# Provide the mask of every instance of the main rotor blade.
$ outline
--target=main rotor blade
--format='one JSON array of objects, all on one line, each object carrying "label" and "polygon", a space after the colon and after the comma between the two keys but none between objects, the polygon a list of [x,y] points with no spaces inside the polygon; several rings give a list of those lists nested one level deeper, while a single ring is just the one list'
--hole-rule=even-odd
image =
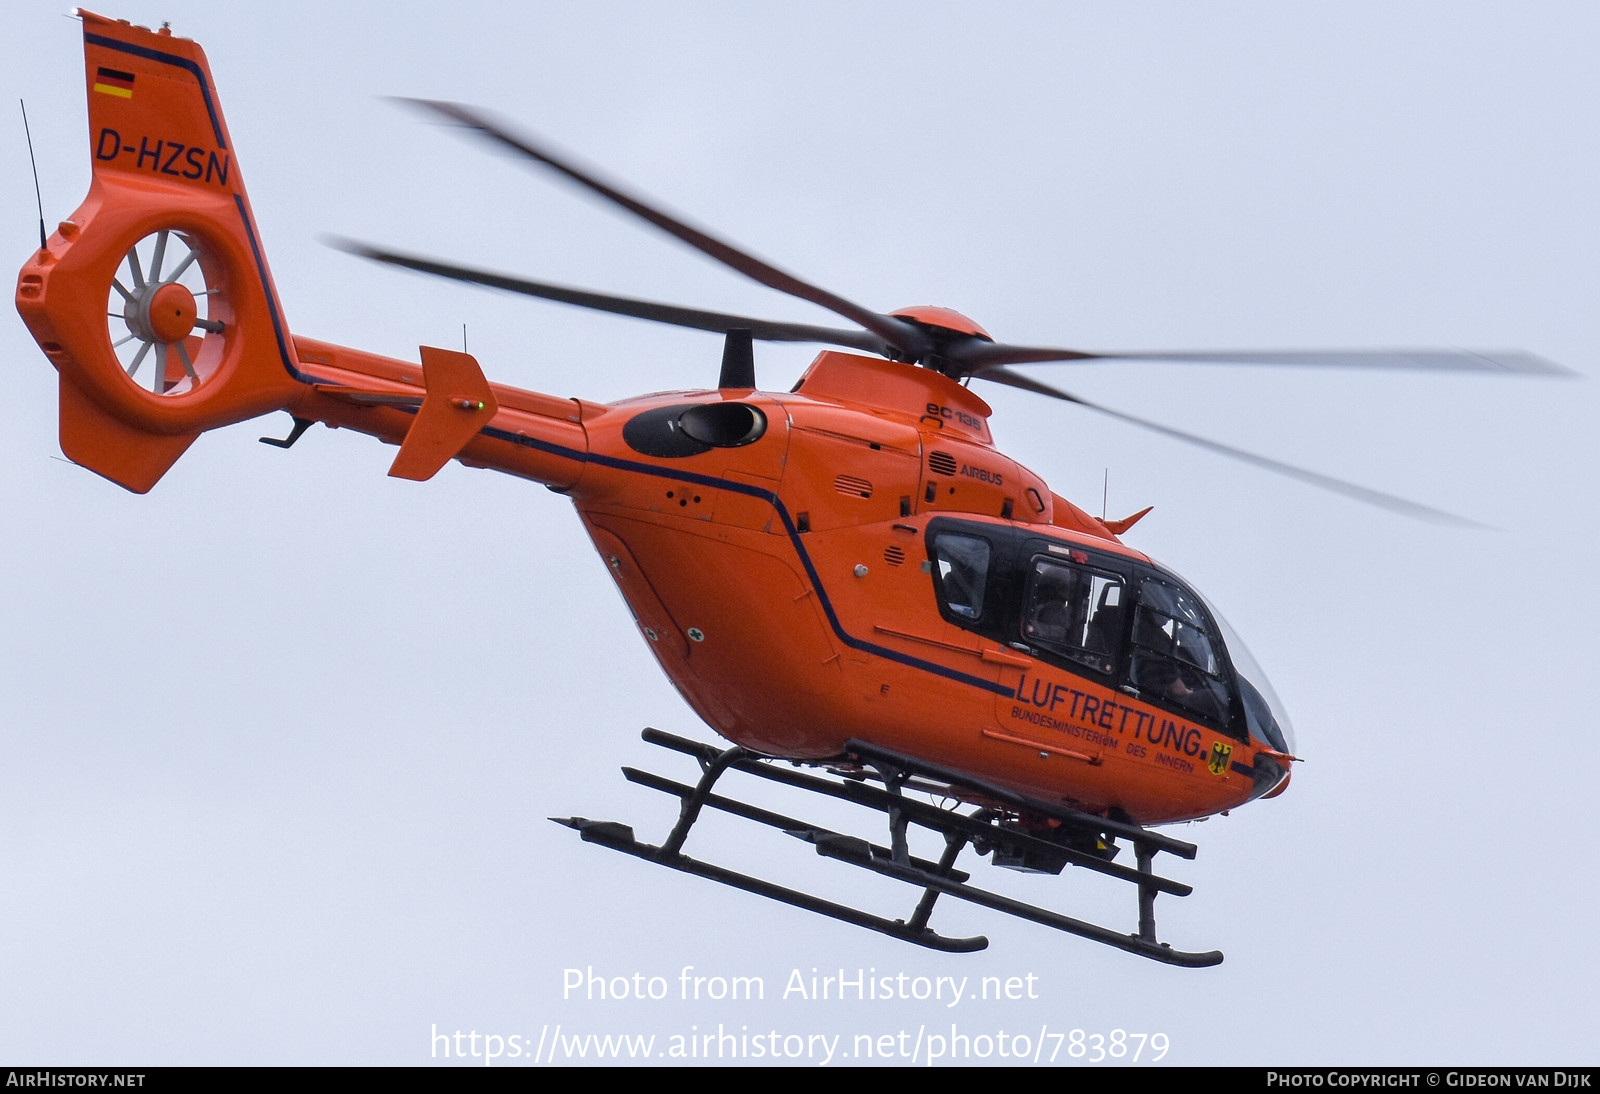
[{"label": "main rotor blade", "polygon": [[995,366],[978,373],[978,377],[1066,401],[1235,459],[1407,516],[1436,523],[1481,528],[1486,526],[1454,514],[1288,464],[1179,430],[1089,401],[1005,368]]},{"label": "main rotor blade", "polygon": [[756,341],[811,342],[844,346],[882,355],[887,348],[881,340],[867,331],[824,327],[755,318],[607,294],[439,262],[429,258],[384,250],[358,241],[334,237],[325,240],[331,246],[357,256],[427,274],[573,305],[678,326],[724,334],[731,329],[748,329]]},{"label": "main rotor blade", "polygon": [[643,219],[721,263],[766,286],[818,305],[860,325],[913,360],[918,359],[930,348],[927,338],[908,323],[863,307],[805,281],[680,220],[569,163],[524,136],[513,133],[472,108],[459,104],[424,99],[401,99],[406,103],[452,120],[521,155],[553,169],[579,185]]},{"label": "main rotor blade", "polygon": [[1481,351],[1458,349],[1298,350],[1131,351],[1103,353],[978,342],[961,348],[954,356],[975,375],[982,375],[985,368],[1009,364],[1093,361],[1123,361],[1189,364],[1225,364],[1304,367],[1363,368],[1384,370],[1481,371],[1531,375],[1574,376],[1574,372],[1539,356],[1516,350]]}]

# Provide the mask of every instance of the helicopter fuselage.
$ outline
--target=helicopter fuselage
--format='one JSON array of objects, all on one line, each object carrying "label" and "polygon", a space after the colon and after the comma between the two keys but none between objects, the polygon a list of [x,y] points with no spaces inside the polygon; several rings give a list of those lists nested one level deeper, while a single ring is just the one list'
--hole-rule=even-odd
[{"label": "helicopter fuselage", "polygon": [[[602,405],[492,385],[498,410],[457,459],[539,481],[570,498],[659,664],[693,709],[724,738],[764,754],[810,760],[834,757],[853,738],[943,764],[1030,795],[1149,824],[1208,816],[1282,787],[1288,758],[1249,732],[1227,663],[1212,667],[1228,685],[1211,706],[1175,701],[1132,669],[1142,645],[1132,642],[1138,581],[1182,585],[992,445],[986,404],[963,386],[927,369],[828,350],[788,394],[738,390],[663,393]],[[317,375],[291,413],[401,442],[412,424],[412,413],[328,397],[329,387],[423,386],[418,366],[296,338],[300,367]],[[1039,571],[1072,567],[1124,582],[1114,634],[1090,643],[1052,642],[1037,621]],[[941,537],[985,546],[984,591],[976,598],[955,591]]]},{"label": "helicopter fuselage", "polygon": [[[313,421],[358,430],[402,447],[391,474],[425,480],[451,459],[532,479],[570,497],[664,671],[705,722],[731,741],[768,756],[826,761],[854,740],[964,773],[1004,790],[1141,825],[1202,817],[1284,788],[1291,746],[1265,682],[1202,599],[1174,575],[1121,544],[1112,527],[1087,515],[994,447],[986,402],[941,372],[902,361],[826,350],[788,394],[739,387],[650,395],[605,405],[490,384],[468,355],[424,348],[420,365],[294,336],[282,312],[203,54],[189,40],[84,13],[93,184],[84,202],[19,272],[16,306],[60,377],[61,447],[72,460],[138,493],[149,490],[202,432],[283,409],[298,420],[285,448]],[[864,320],[896,338],[929,323],[943,331],[930,347],[987,341],[981,329],[953,313],[916,309]],[[107,315],[130,332],[112,341]]]}]

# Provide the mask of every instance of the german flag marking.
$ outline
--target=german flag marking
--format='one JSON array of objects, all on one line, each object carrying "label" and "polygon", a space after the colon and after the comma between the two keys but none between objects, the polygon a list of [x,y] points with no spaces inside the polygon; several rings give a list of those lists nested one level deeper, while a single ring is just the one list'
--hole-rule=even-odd
[{"label": "german flag marking", "polygon": [[133,92],[134,74],[104,67],[98,67],[92,89],[97,92],[131,100]]}]

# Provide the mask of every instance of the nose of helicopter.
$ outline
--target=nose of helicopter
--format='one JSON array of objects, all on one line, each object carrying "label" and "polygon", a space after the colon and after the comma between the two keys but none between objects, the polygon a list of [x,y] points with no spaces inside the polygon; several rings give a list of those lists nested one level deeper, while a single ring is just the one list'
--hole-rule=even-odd
[{"label": "nose of helicopter", "polygon": [[[1296,755],[1295,735],[1287,711],[1264,672],[1240,636],[1213,606],[1212,613],[1222,632],[1224,642],[1237,677],[1245,711],[1247,728],[1253,738],[1288,756]],[[1280,794],[1287,780],[1273,791]]]},{"label": "nose of helicopter", "polygon": [[[1213,602],[1190,583],[1182,582],[1204,605],[1215,624],[1236,676],[1246,718],[1246,727],[1252,739],[1287,758],[1296,755],[1295,735],[1287,710],[1270,683],[1267,676],[1239,634],[1216,607]],[[1183,581],[1168,569],[1168,574],[1179,581]],[[1275,792],[1281,792],[1281,782]]]}]

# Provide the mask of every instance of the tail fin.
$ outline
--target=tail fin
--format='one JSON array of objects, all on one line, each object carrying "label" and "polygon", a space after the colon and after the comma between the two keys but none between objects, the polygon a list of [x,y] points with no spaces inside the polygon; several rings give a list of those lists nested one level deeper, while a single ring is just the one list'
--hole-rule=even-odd
[{"label": "tail fin", "polygon": [[149,490],[201,432],[286,407],[300,380],[291,337],[276,295],[204,52],[192,41],[82,12],[84,31],[93,182],[86,200],[20,272],[17,309],[60,376],[62,449],[70,459],[137,493]]}]

